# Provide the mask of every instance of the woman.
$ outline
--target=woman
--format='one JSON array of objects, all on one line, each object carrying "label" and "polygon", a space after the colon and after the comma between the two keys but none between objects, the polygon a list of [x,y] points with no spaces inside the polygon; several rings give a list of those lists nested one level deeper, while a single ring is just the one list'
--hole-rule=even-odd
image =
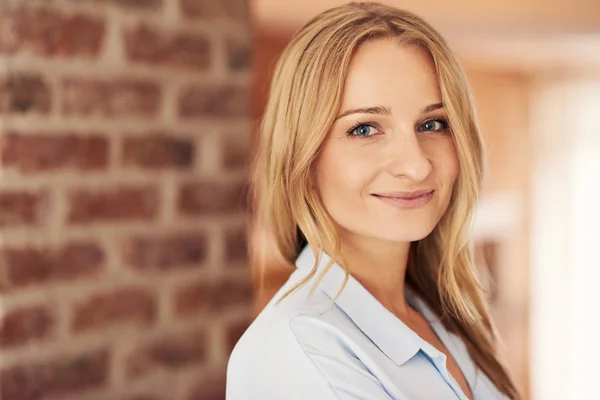
[{"label": "woman", "polygon": [[266,275],[283,263],[294,271],[240,339],[230,357],[227,375],[227,399],[518,399],[518,393],[496,351],[496,335],[483,291],[475,276],[468,240],[469,221],[482,181],[482,146],[464,75],[443,39],[427,23],[410,13],[375,3],[351,3],[322,13],[297,32],[277,64],[262,127],[254,172],[254,228],[262,239],[252,245],[254,260]]}]

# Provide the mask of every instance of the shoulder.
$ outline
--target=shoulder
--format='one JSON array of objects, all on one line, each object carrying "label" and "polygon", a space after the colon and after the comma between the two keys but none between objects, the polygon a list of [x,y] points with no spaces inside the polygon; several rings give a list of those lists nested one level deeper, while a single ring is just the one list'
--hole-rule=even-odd
[{"label": "shoulder", "polygon": [[303,353],[307,351],[307,347],[325,347],[333,351],[336,347],[336,343],[341,348],[348,339],[348,330],[356,329],[334,303],[330,305],[324,302],[309,305],[292,302],[286,303],[285,301],[277,305],[269,305],[253,322],[241,337],[233,349],[230,359],[230,364],[241,358],[250,358],[256,360],[265,354],[276,353],[282,356],[294,356],[298,352]]},{"label": "shoulder", "polygon": [[[238,341],[230,356],[227,369],[227,398],[232,400],[244,398],[305,398],[338,399],[335,388],[337,376],[321,364],[326,360],[337,360],[343,363],[354,363],[356,359],[345,344],[345,322],[342,314],[328,297],[316,290],[310,301],[307,296],[311,284],[295,292],[279,303],[272,302],[263,310]],[[290,390],[294,391],[294,396],[290,397]]]},{"label": "shoulder", "polygon": [[340,308],[333,302],[331,298],[318,289],[311,294],[312,283],[310,282],[294,291],[288,296],[282,299],[282,295],[302,277],[298,274],[294,273],[287,282],[275,295],[242,336],[234,348],[234,353],[252,351],[280,345],[284,342],[293,342],[299,345],[320,340],[331,342],[343,340],[349,331],[358,329]]}]

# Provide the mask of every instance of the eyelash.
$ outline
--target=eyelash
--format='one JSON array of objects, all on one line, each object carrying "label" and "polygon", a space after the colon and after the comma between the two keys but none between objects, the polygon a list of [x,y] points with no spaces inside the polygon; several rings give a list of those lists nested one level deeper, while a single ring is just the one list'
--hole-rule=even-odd
[{"label": "eyelash", "polygon": [[[347,136],[358,138],[368,138],[379,135],[376,133],[371,135],[365,136],[358,135],[353,133],[356,129],[362,126],[366,126],[370,127],[374,129],[378,129],[378,124],[371,122],[358,122],[351,127],[346,133]],[[419,127],[428,122],[437,122],[443,125],[443,128],[436,131],[427,131],[423,130],[418,132],[443,132],[448,130],[449,126],[448,121],[444,118],[433,118],[422,122]]]}]

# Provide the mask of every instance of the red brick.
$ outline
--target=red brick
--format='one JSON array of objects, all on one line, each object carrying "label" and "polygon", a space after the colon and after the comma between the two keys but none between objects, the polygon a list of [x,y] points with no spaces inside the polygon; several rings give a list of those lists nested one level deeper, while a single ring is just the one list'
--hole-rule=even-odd
[{"label": "red brick", "polygon": [[131,324],[142,326],[146,326],[150,325],[155,321],[157,312],[157,299],[153,292],[147,289],[141,288],[132,287],[118,289],[110,292],[94,295],[82,302],[74,306],[73,317],[71,327],[74,332],[80,332],[92,330],[100,330],[114,325]]},{"label": "red brick", "polygon": [[46,191],[40,190],[33,191],[17,190],[4,190],[0,192],[0,227],[35,226],[39,226],[42,222],[44,218],[44,213],[47,212],[47,195]]},{"label": "red brick", "polygon": [[251,53],[251,48],[250,41],[247,37],[243,39],[239,38],[228,38],[226,42],[226,47],[227,63],[229,70],[233,72],[246,71],[250,69]]},{"label": "red brick", "polygon": [[12,52],[16,47],[15,43],[14,28],[14,20],[11,12],[8,7],[4,7],[0,6],[0,55],[6,54]]},{"label": "red brick", "polygon": [[253,290],[251,282],[225,277],[221,277],[202,280],[186,284],[180,287],[175,294],[174,303],[176,315],[185,316],[198,312],[210,313],[221,312],[229,308],[242,307],[252,303]]},{"label": "red brick", "polygon": [[244,262],[248,260],[247,233],[245,227],[238,229],[230,229],[225,232],[225,261],[229,263]]},{"label": "red brick", "polygon": [[186,398],[186,400],[221,400],[225,399],[226,375],[225,371],[214,370],[214,371],[199,377]]},{"label": "red brick", "polygon": [[247,203],[247,198],[248,182],[229,182],[207,181],[201,181],[199,182],[191,182],[185,183],[181,186],[179,194],[179,209],[182,214],[189,215],[200,215],[223,214],[244,210]]},{"label": "red brick", "polygon": [[144,345],[137,349],[130,357],[127,362],[127,374],[132,377],[136,377],[153,371],[167,369],[177,369],[195,364],[201,364],[206,361],[208,350],[206,333],[202,329],[189,332],[163,337],[150,344]]},{"label": "red brick", "polygon": [[105,222],[117,220],[151,220],[156,216],[159,205],[158,192],[156,188],[152,187],[110,187],[112,188],[90,189],[85,189],[75,190],[69,193],[69,208],[68,221],[71,223]]},{"label": "red brick", "polygon": [[208,19],[221,18],[234,19],[243,21],[248,19],[248,0],[224,0],[220,1],[208,0],[180,0],[180,7],[184,16],[191,18],[197,18]]},{"label": "red brick", "polygon": [[5,277],[0,283],[0,290],[18,288],[31,285],[73,281],[79,279],[97,276],[104,266],[105,259],[103,250],[95,244],[89,243],[73,243],[58,247],[34,247],[30,246],[14,247],[5,247],[1,249],[2,259],[0,266],[0,275]]},{"label": "red brick", "polygon": [[36,400],[55,395],[66,395],[84,389],[97,388],[107,384],[109,376],[109,352],[102,350],[74,356],[68,356],[34,364],[7,367],[0,372],[0,399],[5,400]]},{"label": "red brick", "polygon": [[207,257],[208,249],[207,236],[202,233],[181,233],[176,235],[148,236],[144,236],[132,237],[122,243],[122,251],[124,263],[136,269],[147,271],[169,270],[180,268],[201,267]]},{"label": "red brick", "polygon": [[188,168],[193,166],[195,151],[194,142],[190,139],[185,139],[168,137],[163,134],[158,133],[142,136],[144,137],[133,137],[125,138],[123,144],[123,164],[127,166],[135,166],[145,168],[165,168],[169,167],[180,168]]},{"label": "red brick", "polygon": [[123,400],[163,400],[163,398],[151,395],[147,395],[143,394],[141,395],[135,395],[127,397],[124,397]]},{"label": "red brick", "polygon": [[4,52],[25,52],[47,56],[60,56],[71,57],[75,56],[94,57],[98,55],[101,50],[106,29],[106,21],[100,18],[79,14],[70,14],[47,9],[21,8],[8,13],[1,20],[0,24],[4,25],[4,29],[11,32],[11,41],[5,45]]},{"label": "red brick", "polygon": [[20,73],[12,73],[6,76],[0,76],[0,114],[11,113],[26,113],[49,114],[51,107],[51,91],[47,81],[41,75],[22,72]]},{"label": "red brick", "polygon": [[227,170],[244,169],[248,168],[250,157],[250,146],[247,140],[243,140],[243,138],[228,137],[224,139],[222,150],[223,165]]},{"label": "red brick", "polygon": [[230,322],[226,325],[225,332],[226,349],[229,355],[237,343],[243,334],[249,327],[252,321],[249,318]]},{"label": "red brick", "polygon": [[108,161],[108,139],[98,135],[90,135],[80,136],[72,133],[60,134],[22,134],[11,132],[4,137],[4,144],[0,150],[1,164],[6,167],[14,168],[24,172],[48,171],[53,172],[60,169],[89,170],[96,170],[106,168]]},{"label": "red brick", "polygon": [[39,341],[43,339],[47,339],[51,335],[54,324],[54,318],[52,313],[46,306],[32,306],[34,307],[20,308],[12,311],[0,318],[0,348],[15,347],[34,341]]},{"label": "red brick", "polygon": [[112,4],[116,6],[119,6],[127,10],[160,10],[163,4],[163,0],[71,0],[72,2],[79,3],[87,2],[96,4],[101,3]]},{"label": "red brick", "polygon": [[69,115],[105,117],[142,117],[151,118],[157,115],[159,111],[161,94],[160,87],[155,83],[147,81],[122,79],[94,79],[71,78],[63,80],[63,92],[62,105],[64,114]]},{"label": "red brick", "polygon": [[210,67],[211,61],[211,48],[209,39],[203,35],[183,33],[167,33],[146,25],[141,25],[136,28],[130,30],[125,33],[124,42],[126,54],[129,60],[139,62],[156,65],[178,68],[184,68],[199,71],[206,70]]},{"label": "red brick", "polygon": [[185,88],[180,95],[179,100],[179,116],[186,118],[200,117],[215,118],[228,118],[245,117],[250,114],[250,94],[248,88],[242,86],[230,84],[207,84],[203,85],[195,85]]}]

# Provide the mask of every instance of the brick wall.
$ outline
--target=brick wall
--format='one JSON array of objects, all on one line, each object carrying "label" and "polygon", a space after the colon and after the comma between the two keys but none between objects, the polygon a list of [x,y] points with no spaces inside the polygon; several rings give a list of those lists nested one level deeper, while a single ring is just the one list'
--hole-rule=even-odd
[{"label": "brick wall", "polygon": [[251,287],[244,243],[244,196],[247,184],[247,155],[250,147],[249,30],[245,0],[2,0],[0,7],[0,400],[58,399],[173,400],[223,399],[224,373],[229,350],[250,321]]}]

